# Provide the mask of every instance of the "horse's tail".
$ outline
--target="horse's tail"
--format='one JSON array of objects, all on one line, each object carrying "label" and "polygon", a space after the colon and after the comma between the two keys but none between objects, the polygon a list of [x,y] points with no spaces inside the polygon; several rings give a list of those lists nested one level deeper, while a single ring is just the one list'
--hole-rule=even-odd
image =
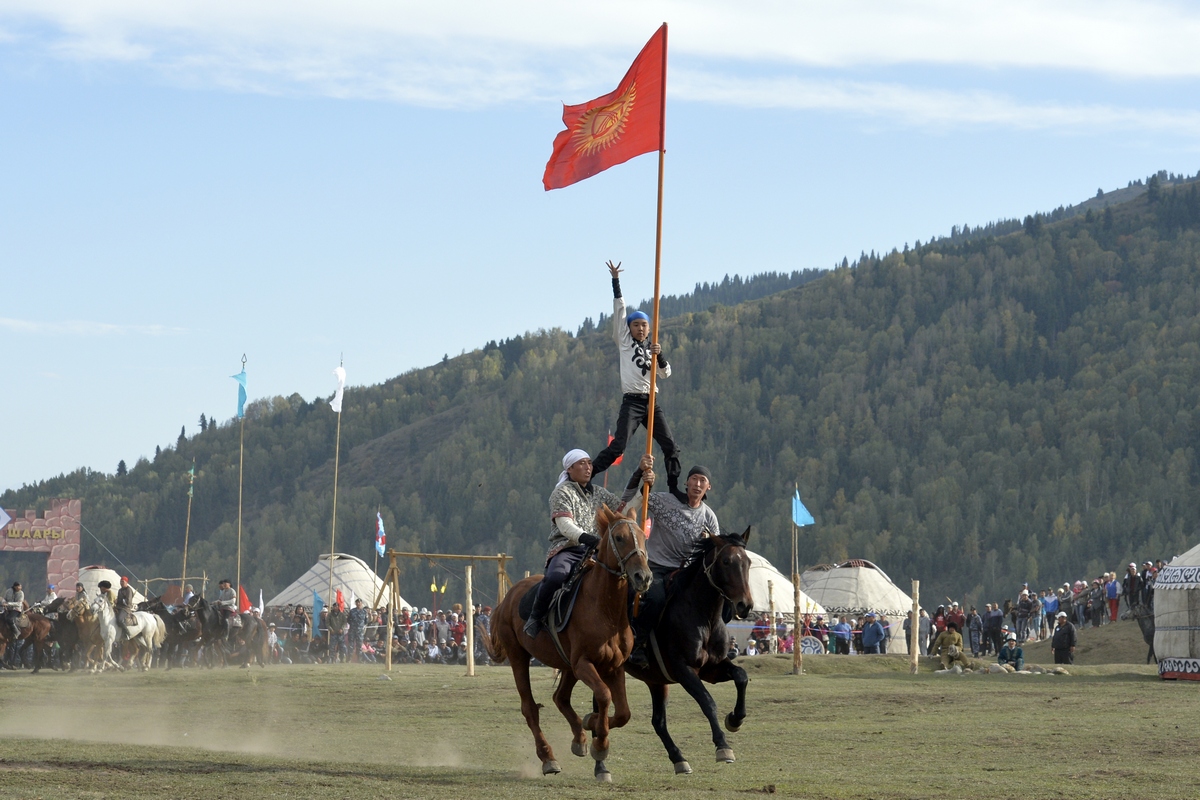
[{"label": "horse's tail", "polygon": [[491,634],[487,637],[481,637],[489,656],[493,663],[500,664],[507,658],[507,655],[502,642],[498,634],[498,625],[493,624]]}]

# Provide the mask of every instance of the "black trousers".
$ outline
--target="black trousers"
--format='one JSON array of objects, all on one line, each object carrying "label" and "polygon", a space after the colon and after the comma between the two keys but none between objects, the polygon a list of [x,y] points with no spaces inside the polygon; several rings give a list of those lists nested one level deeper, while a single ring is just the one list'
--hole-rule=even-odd
[{"label": "black trousers", "polygon": [[[649,405],[648,394],[624,394],[612,442],[593,461],[593,476],[603,473],[619,457],[624,453],[628,441],[638,427],[647,425]],[[662,404],[656,399],[653,437],[661,449],[664,457],[669,489],[676,489],[681,474],[680,451],[673,439],[664,415]]]},{"label": "black trousers", "polygon": [[1054,649],[1053,651],[1055,664],[1073,664],[1074,655],[1069,648],[1064,649]]},{"label": "black trousers", "polygon": [[531,616],[540,619],[544,617],[549,608],[553,595],[564,583],[575,566],[583,558],[587,551],[586,546],[578,545],[562,549],[549,560],[545,569],[544,577],[538,587]]}]

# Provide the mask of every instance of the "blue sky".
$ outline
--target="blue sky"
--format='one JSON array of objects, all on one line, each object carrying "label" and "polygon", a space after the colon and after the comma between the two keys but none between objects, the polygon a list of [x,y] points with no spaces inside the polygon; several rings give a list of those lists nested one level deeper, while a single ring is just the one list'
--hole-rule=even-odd
[{"label": "blue sky", "polygon": [[609,308],[605,259],[625,261],[627,295],[646,298],[652,288],[655,158],[647,155],[567,189],[545,193],[539,181],[566,102],[577,103],[610,91],[660,22],[670,21],[663,291],[677,293],[728,274],[827,266],[865,250],[886,250],[951,229],[1076,202],[1160,169],[1192,174],[1200,170],[1200,112],[1188,103],[1200,84],[1200,12],[1182,3],[837,3],[612,2],[588,9],[565,3],[266,2],[206,0],[0,0],[0,472],[0,491],[86,465],[106,472],[173,442],[183,424],[193,434],[200,413],[225,419],[234,414],[240,357],[247,353],[250,397],[329,395],[340,353],[351,385],[373,383],[495,339],[555,326],[571,328]]}]

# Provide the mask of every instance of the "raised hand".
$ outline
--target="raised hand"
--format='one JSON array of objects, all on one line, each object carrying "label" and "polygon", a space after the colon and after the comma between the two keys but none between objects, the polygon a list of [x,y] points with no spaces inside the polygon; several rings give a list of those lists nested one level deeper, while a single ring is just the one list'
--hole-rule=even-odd
[{"label": "raised hand", "polygon": [[624,271],[620,268],[622,263],[621,261],[614,265],[610,259],[606,264],[610,272],[611,277],[618,280],[620,273]]}]

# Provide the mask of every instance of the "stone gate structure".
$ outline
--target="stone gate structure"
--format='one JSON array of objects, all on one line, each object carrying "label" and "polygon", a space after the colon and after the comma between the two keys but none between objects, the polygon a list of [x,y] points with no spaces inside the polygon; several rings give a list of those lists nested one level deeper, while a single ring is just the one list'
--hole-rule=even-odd
[{"label": "stone gate structure", "polygon": [[19,514],[13,510],[5,509],[13,521],[0,530],[0,552],[43,552],[47,554],[47,582],[57,585],[61,591],[72,592],[78,579],[81,533],[80,519],[81,501],[77,499],[57,499],[49,501],[51,506],[40,518],[36,510],[27,510]]}]

